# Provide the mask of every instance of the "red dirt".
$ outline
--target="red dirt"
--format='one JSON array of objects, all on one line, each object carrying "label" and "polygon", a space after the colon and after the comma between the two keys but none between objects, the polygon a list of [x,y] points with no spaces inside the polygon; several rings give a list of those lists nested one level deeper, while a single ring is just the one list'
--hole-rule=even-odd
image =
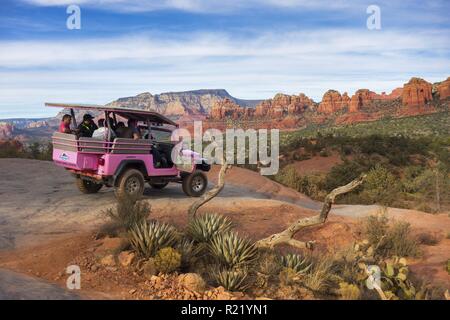
[{"label": "red dirt", "polygon": [[316,173],[326,173],[330,171],[334,166],[342,163],[343,162],[339,154],[332,154],[327,157],[315,156],[309,159],[301,161],[295,161],[292,165],[298,173],[302,175]]}]

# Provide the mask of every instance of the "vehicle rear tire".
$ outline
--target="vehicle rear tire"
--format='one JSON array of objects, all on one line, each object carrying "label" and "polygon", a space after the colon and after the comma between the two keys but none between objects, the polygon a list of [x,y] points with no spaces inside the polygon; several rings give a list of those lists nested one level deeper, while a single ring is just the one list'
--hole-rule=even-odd
[{"label": "vehicle rear tire", "polygon": [[205,192],[208,182],[206,175],[201,171],[198,170],[184,177],[183,181],[182,182],[182,188],[185,194],[192,197],[199,197]]},{"label": "vehicle rear tire", "polygon": [[76,184],[78,188],[82,193],[87,194],[91,194],[96,193],[101,189],[103,185],[99,183],[95,183],[95,182],[89,180],[85,180],[79,177],[77,177],[76,180]]},{"label": "vehicle rear tire", "polygon": [[149,183],[152,188],[157,189],[162,189],[168,185],[168,182],[164,182],[166,183]]},{"label": "vehicle rear tire", "polygon": [[128,169],[120,176],[117,184],[115,189],[115,193],[117,198],[128,198],[139,199],[143,194],[145,186],[145,182],[143,174],[139,170],[135,169]]}]

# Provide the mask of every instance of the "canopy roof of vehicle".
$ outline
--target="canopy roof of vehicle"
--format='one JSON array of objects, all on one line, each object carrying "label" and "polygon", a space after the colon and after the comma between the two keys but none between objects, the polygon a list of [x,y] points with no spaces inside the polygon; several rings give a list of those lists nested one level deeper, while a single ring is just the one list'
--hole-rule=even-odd
[{"label": "canopy roof of vehicle", "polygon": [[89,104],[55,103],[45,103],[45,106],[50,107],[67,108],[71,109],[88,110],[103,112],[112,112],[118,115],[127,119],[134,119],[138,121],[148,121],[156,123],[168,124],[178,127],[178,124],[164,116],[156,112],[136,109],[121,108],[117,108],[109,107],[102,105]]}]

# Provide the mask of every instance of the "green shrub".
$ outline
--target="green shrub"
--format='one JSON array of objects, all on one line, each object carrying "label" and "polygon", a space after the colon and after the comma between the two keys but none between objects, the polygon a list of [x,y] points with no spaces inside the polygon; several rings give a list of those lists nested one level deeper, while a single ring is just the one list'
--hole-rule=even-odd
[{"label": "green shrub", "polygon": [[410,224],[406,222],[396,222],[391,226],[389,226],[389,219],[384,214],[377,216],[371,216],[366,219],[365,226],[365,235],[373,249],[374,247],[375,254],[385,257],[392,256],[417,256],[419,252],[417,240],[411,235],[411,231]]},{"label": "green shrub", "polygon": [[208,242],[217,234],[226,232],[232,229],[232,221],[227,217],[218,214],[212,213],[205,213],[197,216],[189,221],[187,232],[188,235],[197,242],[204,243]]},{"label": "green shrub", "polygon": [[399,187],[398,180],[388,169],[380,165],[376,165],[374,168],[369,171],[363,185],[363,190],[360,195],[360,198],[370,204],[374,203],[378,203],[382,204],[387,205],[391,204],[396,198],[399,191]]},{"label": "green shrub", "polygon": [[181,254],[176,250],[170,247],[166,247],[159,250],[156,254],[154,258],[154,264],[156,268],[159,272],[166,273],[170,273],[174,271],[180,267],[181,263]]},{"label": "green shrub", "polygon": [[429,233],[421,233],[417,235],[417,240],[419,244],[430,246],[433,246],[439,243],[439,239],[437,235]]},{"label": "green shrub", "polygon": [[357,285],[346,283],[348,282],[342,282],[340,283],[339,284],[339,291],[338,289],[339,294],[343,300],[357,300],[360,298],[361,294],[360,290]]},{"label": "green shrub", "polygon": [[143,201],[135,201],[129,198],[125,197],[126,198],[120,197],[117,201],[115,208],[110,209],[106,210],[106,214],[118,228],[124,229],[125,231],[129,230],[132,226],[143,223],[148,219],[151,209],[147,202]]},{"label": "green shrub", "polygon": [[209,250],[211,254],[217,261],[221,265],[227,268],[232,268],[245,266],[251,264],[257,259],[258,253],[257,248],[247,239],[239,237],[236,232],[228,232],[223,234],[219,233],[213,237],[209,245]]},{"label": "green shrub", "polygon": [[128,234],[132,248],[142,257],[147,258],[154,256],[157,251],[165,247],[172,247],[177,241],[178,234],[175,228],[165,223],[159,223],[155,221],[149,222],[143,221],[132,226]]},{"label": "green shrub", "polygon": [[302,283],[308,288],[314,292],[321,293],[325,292],[331,287],[332,283],[332,275],[333,259],[329,255],[324,255],[314,260],[313,259],[310,270],[304,274],[302,278]]}]

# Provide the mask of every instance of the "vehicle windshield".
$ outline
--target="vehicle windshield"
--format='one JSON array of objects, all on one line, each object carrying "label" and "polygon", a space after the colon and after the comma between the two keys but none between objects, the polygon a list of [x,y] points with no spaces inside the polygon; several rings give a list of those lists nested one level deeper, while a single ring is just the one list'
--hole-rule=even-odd
[{"label": "vehicle windshield", "polygon": [[161,130],[152,127],[152,135],[155,141],[160,142],[167,143],[171,143],[171,132],[169,132],[165,130]]}]

